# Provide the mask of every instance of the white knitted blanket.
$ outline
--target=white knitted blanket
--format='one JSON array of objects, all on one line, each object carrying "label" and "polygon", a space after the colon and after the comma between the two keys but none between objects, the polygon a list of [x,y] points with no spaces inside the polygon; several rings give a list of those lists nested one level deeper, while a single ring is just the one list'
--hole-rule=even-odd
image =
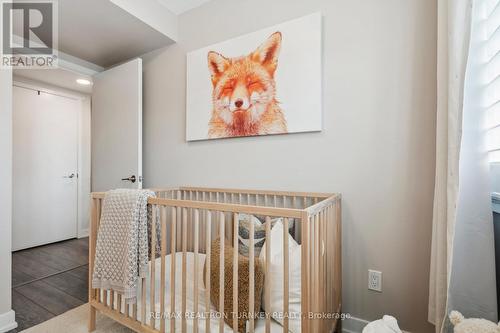
[{"label": "white knitted blanket", "polygon": [[[139,278],[146,277],[148,270],[148,255],[150,254],[149,245],[151,226],[151,209],[148,209],[147,201],[149,197],[154,197],[155,193],[148,190],[117,189],[107,192],[104,199],[97,239],[92,284],[92,288],[99,288],[107,290],[111,289],[123,295],[126,303],[135,303],[137,299],[137,286]],[[160,231],[159,214],[156,214],[156,231],[158,236]],[[159,242],[157,242],[157,249],[159,254]]]}]

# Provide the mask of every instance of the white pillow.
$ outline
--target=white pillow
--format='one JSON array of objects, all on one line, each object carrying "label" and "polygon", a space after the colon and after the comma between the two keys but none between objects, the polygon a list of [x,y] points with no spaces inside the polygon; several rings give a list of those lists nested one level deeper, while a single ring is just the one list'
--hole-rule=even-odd
[{"label": "white pillow", "polygon": [[[270,234],[271,242],[271,262],[273,257],[280,253],[283,253],[283,221],[280,217],[275,223],[271,230]],[[266,244],[264,241],[259,257],[265,263],[266,255]],[[299,245],[288,232],[289,249]]]},{"label": "white pillow", "polygon": [[[271,257],[270,272],[265,275],[265,279],[269,279],[270,285],[270,309],[267,309],[265,304],[266,292],[265,287],[262,298],[263,308],[265,311],[270,313],[273,318],[283,326],[284,320],[284,286],[283,288],[284,272],[283,243],[283,225],[280,220],[273,228],[270,233],[271,243]],[[293,333],[301,333],[301,321],[300,317],[301,311],[301,247],[288,233],[289,241],[289,331]],[[259,257],[264,264],[266,259],[265,250],[265,243]]]}]

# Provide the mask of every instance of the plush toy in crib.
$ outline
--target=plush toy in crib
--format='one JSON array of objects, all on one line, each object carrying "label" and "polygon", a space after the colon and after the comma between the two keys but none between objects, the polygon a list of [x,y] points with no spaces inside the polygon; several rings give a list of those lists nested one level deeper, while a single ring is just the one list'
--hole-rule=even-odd
[{"label": "plush toy in crib", "polygon": [[388,315],[384,315],[382,319],[377,320],[370,323],[363,329],[362,333],[402,333],[398,325],[396,318]]},{"label": "plush toy in crib", "polygon": [[456,311],[452,311],[449,316],[450,321],[454,327],[454,333],[500,333],[500,325],[485,319],[472,318],[466,319],[464,317],[460,312]]}]

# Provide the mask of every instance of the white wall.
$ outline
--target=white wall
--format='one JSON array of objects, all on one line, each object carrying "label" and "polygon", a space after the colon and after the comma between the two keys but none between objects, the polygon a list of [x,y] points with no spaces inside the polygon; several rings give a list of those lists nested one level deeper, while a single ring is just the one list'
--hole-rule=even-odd
[{"label": "white wall", "polygon": [[491,188],[492,188],[492,192],[495,192],[500,193],[500,163],[495,163],[491,164],[491,171],[490,175],[492,179],[492,183]]},{"label": "white wall", "polygon": [[2,184],[0,187],[0,288],[0,332],[5,332],[15,327],[14,314],[11,310],[11,255],[12,191],[12,73],[10,70],[0,69],[0,170],[0,177]]},{"label": "white wall", "polygon": [[[301,1],[279,0],[215,0],[179,17],[179,43],[144,57],[144,161],[146,186],[200,185],[207,186],[324,191],[335,191],[343,193],[343,310],[359,318],[373,320],[387,313],[396,315],[404,329],[413,332],[432,332],[432,327],[427,322],[427,312],[434,169],[436,86],[436,0],[348,0],[305,0]],[[321,11],[324,17],[324,130],[320,133],[233,139],[185,143],[185,98],[186,52],[311,13]],[[383,271],[383,293],[367,291],[367,269],[377,269]],[[300,80],[300,68],[296,68],[296,78]]]}]

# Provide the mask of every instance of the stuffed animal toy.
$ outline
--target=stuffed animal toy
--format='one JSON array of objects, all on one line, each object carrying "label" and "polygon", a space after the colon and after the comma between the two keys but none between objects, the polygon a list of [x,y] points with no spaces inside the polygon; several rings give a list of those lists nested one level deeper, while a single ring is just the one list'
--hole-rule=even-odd
[{"label": "stuffed animal toy", "polygon": [[362,332],[365,333],[402,333],[398,325],[396,318],[393,317],[388,315],[384,315],[382,319],[369,323],[363,330]]},{"label": "stuffed animal toy", "polygon": [[449,316],[450,321],[454,327],[454,333],[500,333],[500,326],[493,322],[483,319],[473,318],[465,319],[461,313],[457,311],[452,311]]}]

